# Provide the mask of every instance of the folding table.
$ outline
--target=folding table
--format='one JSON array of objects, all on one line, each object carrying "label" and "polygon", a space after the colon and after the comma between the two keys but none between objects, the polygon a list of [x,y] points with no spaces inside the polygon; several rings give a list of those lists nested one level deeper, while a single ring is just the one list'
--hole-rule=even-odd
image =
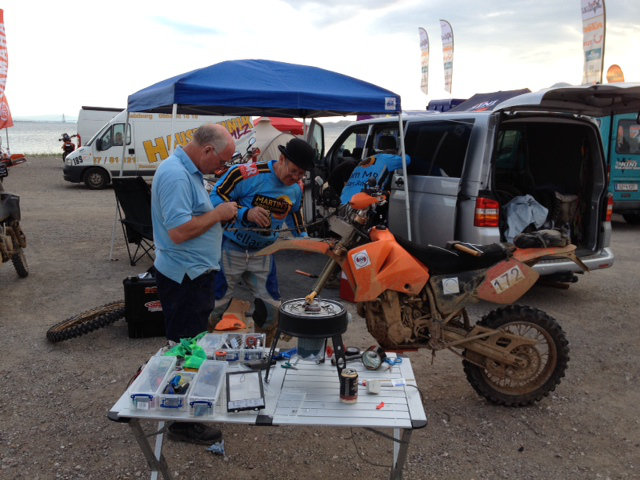
[{"label": "folding table", "polygon": [[[133,409],[128,392],[124,393],[113,406],[108,415],[111,420],[128,423],[152,471],[151,479],[156,479],[159,471],[166,480],[172,478],[162,451],[164,434],[160,433],[156,436],[155,449],[151,446],[140,424],[140,420],[157,420],[159,432],[167,421],[189,421],[223,423],[242,423],[252,425],[279,425],[336,427],[393,428],[394,453],[390,479],[401,479],[412,431],[426,426],[427,420],[409,358],[402,358],[402,362],[391,366],[387,364],[375,371],[365,369],[360,361],[351,361],[346,366],[358,371],[359,381],[383,380],[380,394],[369,394],[363,385],[359,385],[357,402],[352,404],[341,403],[339,396],[339,379],[336,368],[328,362],[321,364],[310,361],[300,360],[293,368],[283,369],[279,364],[270,370],[269,383],[264,383],[265,408],[259,411],[228,413],[226,409],[226,393],[223,387],[213,415],[197,417],[190,416],[188,412],[179,413],[160,408],[146,411]],[[406,384],[403,386],[389,386],[392,382]],[[396,357],[390,353],[391,360]],[[239,366],[230,370],[243,368]]]}]

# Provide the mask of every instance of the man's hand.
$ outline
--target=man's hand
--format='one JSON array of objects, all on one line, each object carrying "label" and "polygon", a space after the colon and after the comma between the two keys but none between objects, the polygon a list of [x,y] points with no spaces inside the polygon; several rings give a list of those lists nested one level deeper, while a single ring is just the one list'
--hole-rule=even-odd
[{"label": "man's hand", "polygon": [[238,210],[238,206],[236,202],[225,202],[217,206],[214,210],[221,221],[229,221],[234,219],[237,215]]},{"label": "man's hand", "polygon": [[257,206],[248,210],[247,215],[247,220],[254,223],[263,228],[269,227],[271,224],[271,215],[269,211],[261,207]]}]

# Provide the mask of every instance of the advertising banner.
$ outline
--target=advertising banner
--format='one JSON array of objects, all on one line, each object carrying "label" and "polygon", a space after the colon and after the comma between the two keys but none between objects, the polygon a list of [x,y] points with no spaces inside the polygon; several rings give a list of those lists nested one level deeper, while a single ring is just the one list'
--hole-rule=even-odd
[{"label": "advertising banner", "polygon": [[0,129],[12,127],[13,123],[7,100],[5,94],[5,90],[8,67],[8,57],[4,24],[3,11],[4,10],[0,9]]},{"label": "advertising banner", "polygon": [[620,66],[616,64],[612,64],[607,71],[606,77],[608,83],[615,83],[624,82],[624,75],[622,70]]},{"label": "advertising banner", "polygon": [[606,25],[605,0],[581,0],[581,9],[583,29],[583,41],[584,59],[583,84],[589,84],[602,83],[603,63],[604,57]]},{"label": "advertising banner", "polygon": [[445,20],[440,20],[443,51],[443,62],[444,68],[445,90],[451,94],[452,88],[453,55],[454,44],[452,28],[449,22]]},{"label": "advertising banner", "polygon": [[418,27],[419,33],[421,56],[421,90],[426,94],[428,94],[428,77],[429,55],[429,41],[427,33],[425,29],[421,27]]}]

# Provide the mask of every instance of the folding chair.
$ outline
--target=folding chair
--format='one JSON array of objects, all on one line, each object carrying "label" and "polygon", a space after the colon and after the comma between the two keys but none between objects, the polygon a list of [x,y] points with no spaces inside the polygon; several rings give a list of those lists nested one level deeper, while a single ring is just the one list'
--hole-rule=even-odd
[{"label": "folding chair", "polygon": [[[151,213],[151,191],[149,186],[141,176],[133,178],[112,178],[113,189],[118,203],[118,214],[121,222],[131,266],[133,266],[146,255],[153,261],[154,259],[153,253],[154,249]],[[133,255],[129,244],[136,244]]]}]

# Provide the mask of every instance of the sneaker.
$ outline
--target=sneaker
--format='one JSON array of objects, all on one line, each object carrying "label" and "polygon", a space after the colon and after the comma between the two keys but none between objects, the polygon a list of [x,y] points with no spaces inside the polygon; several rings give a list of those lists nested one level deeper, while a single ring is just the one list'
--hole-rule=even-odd
[{"label": "sneaker", "polygon": [[218,442],[222,439],[222,433],[220,429],[207,426],[201,423],[187,422],[173,422],[168,429],[168,438],[173,439],[171,440],[205,445],[209,445]]}]

